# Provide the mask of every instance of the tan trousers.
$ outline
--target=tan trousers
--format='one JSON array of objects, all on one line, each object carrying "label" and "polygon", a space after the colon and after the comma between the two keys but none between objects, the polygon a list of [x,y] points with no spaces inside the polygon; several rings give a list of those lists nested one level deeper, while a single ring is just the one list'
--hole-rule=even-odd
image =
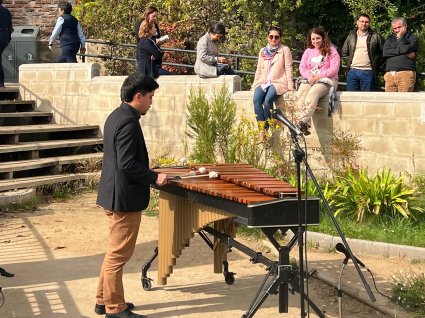
[{"label": "tan trousers", "polygon": [[330,86],[326,84],[322,83],[317,83],[313,85],[302,83],[299,88],[297,94],[296,114],[295,115],[297,125],[299,121],[309,124],[312,117],[317,107],[319,99],[325,96],[329,93]]},{"label": "tan trousers", "polygon": [[414,87],[416,79],[416,71],[397,71],[394,75],[390,72],[386,72],[384,76],[385,84],[385,92],[413,92]]},{"label": "tan trousers", "polygon": [[96,296],[96,303],[100,305],[105,305],[105,309],[107,313],[119,313],[127,308],[125,301],[122,279],[124,266],[130,259],[134,251],[139,229],[141,218],[141,212],[114,212],[105,209],[106,214],[109,222],[109,243],[107,252],[106,252],[100,273]]}]

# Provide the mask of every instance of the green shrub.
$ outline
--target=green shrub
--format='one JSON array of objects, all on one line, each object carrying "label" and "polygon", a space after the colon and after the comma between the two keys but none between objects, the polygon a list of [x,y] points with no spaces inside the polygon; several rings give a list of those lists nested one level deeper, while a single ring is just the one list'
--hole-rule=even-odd
[{"label": "green shrub", "polygon": [[393,276],[392,289],[392,293],[394,301],[409,311],[422,315],[425,313],[425,273],[405,273],[401,272],[397,275]]},{"label": "green shrub", "polygon": [[[190,157],[192,161],[203,163],[215,163],[218,159],[222,159],[226,162],[233,160],[231,151],[232,145],[232,138],[230,132],[235,121],[236,113],[236,103],[232,101],[225,84],[223,84],[218,92],[213,95],[211,103],[209,102],[201,88],[196,91],[191,91],[189,98],[187,122],[189,129],[187,135],[195,140],[195,145],[192,153]],[[218,150],[219,158],[216,155],[216,150]]]},{"label": "green shrub", "polygon": [[349,166],[344,174],[339,175],[335,177],[333,186],[327,194],[329,203],[335,210],[335,216],[342,214],[355,214],[358,222],[362,222],[366,216],[387,214],[391,217],[400,215],[406,218],[413,216],[413,211],[424,212],[423,208],[413,206],[409,208],[408,199],[414,193],[414,189],[409,189],[401,176],[395,176],[391,171],[383,168],[382,173],[378,171],[374,177],[369,178],[366,170],[361,169],[354,172]]}]

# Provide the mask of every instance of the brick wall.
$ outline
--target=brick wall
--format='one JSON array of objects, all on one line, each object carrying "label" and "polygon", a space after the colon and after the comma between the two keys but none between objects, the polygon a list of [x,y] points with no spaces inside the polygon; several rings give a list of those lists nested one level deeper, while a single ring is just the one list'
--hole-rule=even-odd
[{"label": "brick wall", "polygon": [[[57,7],[60,0],[4,0],[3,5],[8,8],[11,12],[13,20],[13,24],[17,26],[24,25],[34,25],[40,27],[40,34],[41,38],[45,38],[49,36],[53,30],[57,16]],[[74,5],[76,1],[70,1],[70,3]]]}]

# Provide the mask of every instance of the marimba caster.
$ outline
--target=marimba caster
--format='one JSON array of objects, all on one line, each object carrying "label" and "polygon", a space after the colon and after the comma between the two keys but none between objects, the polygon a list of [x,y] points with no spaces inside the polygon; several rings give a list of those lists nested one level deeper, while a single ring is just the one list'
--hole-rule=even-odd
[{"label": "marimba caster", "polygon": [[148,278],[146,278],[142,277],[141,280],[142,286],[145,291],[150,291],[152,288],[152,282],[151,284],[152,279]]},{"label": "marimba caster", "polygon": [[236,275],[236,273],[228,271],[228,263],[227,261],[223,261],[223,276],[224,274],[226,284],[231,285],[233,284],[235,280],[234,275]]}]

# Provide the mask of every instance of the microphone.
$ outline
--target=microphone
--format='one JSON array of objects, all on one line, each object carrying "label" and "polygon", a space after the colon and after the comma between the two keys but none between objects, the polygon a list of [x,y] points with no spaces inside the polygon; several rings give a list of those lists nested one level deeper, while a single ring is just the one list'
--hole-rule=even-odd
[{"label": "microphone", "polygon": [[287,119],[279,109],[274,109],[272,112],[272,116],[273,118],[278,120],[288,127],[291,133],[297,135],[301,135],[301,131],[290,121]]},{"label": "microphone", "polygon": [[[335,249],[336,247],[336,250],[344,254],[347,259],[349,259],[351,258],[348,251],[345,246],[341,243],[337,243]],[[353,255],[353,257],[357,262],[358,264],[364,268],[367,268],[363,262],[361,262],[358,258]]]}]

